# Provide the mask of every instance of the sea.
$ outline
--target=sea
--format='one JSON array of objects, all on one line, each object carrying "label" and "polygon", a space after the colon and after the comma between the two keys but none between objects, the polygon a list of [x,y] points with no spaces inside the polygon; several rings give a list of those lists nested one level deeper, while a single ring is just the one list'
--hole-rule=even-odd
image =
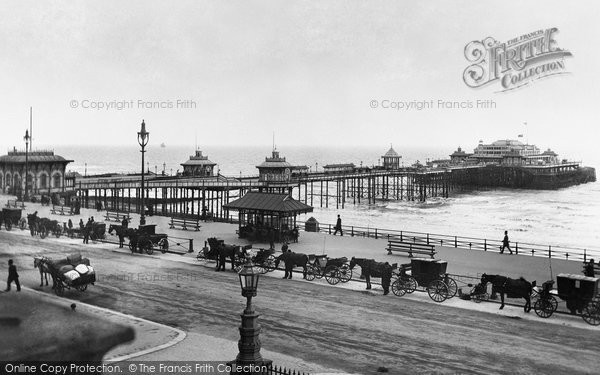
[{"label": "sea", "polygon": [[[317,202],[313,213],[299,216],[299,220],[305,220],[312,216],[322,223],[334,223],[339,213],[345,225],[501,240],[506,229],[512,242],[600,250],[600,184],[596,182],[555,190],[493,189],[456,193],[447,198],[428,199],[425,203],[400,201],[378,201],[372,204],[362,203],[355,205],[347,201],[344,209],[335,209],[335,202],[327,208],[320,208]],[[56,146],[51,148],[57,154],[74,161],[66,168],[87,175],[117,172],[122,173],[136,173],[141,169],[141,156],[139,147],[115,146]],[[367,166],[377,165],[389,147],[350,147],[285,146],[276,148],[292,165],[307,165],[312,170],[322,170],[323,164],[350,163]],[[208,146],[202,149],[203,154],[216,164],[220,174],[233,177],[257,175],[257,166],[270,156],[273,146]],[[174,174],[182,170],[181,164],[195,153],[195,148],[187,146],[151,146],[146,149],[144,167],[152,172]],[[434,147],[396,148],[404,165],[410,165],[417,161],[424,163],[428,160],[447,158],[454,150]],[[598,168],[600,160],[594,160],[595,155],[591,154],[584,160],[583,165]]]}]

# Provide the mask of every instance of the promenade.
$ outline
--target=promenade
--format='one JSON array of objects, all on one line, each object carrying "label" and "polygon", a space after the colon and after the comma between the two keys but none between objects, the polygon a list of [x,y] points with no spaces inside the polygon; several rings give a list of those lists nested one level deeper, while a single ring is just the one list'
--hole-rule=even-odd
[{"label": "promenade", "polygon": [[[223,337],[218,337],[212,332],[202,332],[156,324],[151,321],[116,313],[114,319],[129,321],[136,331],[136,338],[132,343],[115,349],[107,354],[105,360],[125,361],[130,360],[220,360],[224,358],[234,358],[237,353],[237,340],[232,338],[231,332]],[[501,274],[513,277],[523,276],[530,281],[537,280],[538,284],[560,273],[581,273],[581,263],[577,262],[519,255],[501,255],[496,252],[488,252],[450,248],[437,246],[437,258],[448,261],[448,273],[476,277],[482,273]],[[364,257],[392,263],[407,263],[411,260],[405,255],[387,255],[385,239],[334,236],[323,233],[301,233],[299,243],[289,244],[293,251],[315,254],[326,254],[332,257]],[[377,284],[368,294],[401,305],[405,300],[428,304],[431,309],[450,308],[464,309],[499,316],[522,319],[533,325],[571,327],[599,333],[600,328],[587,325],[581,318],[557,314],[546,320],[537,317],[535,313],[525,314],[521,307],[508,306],[500,312],[496,303],[477,304],[455,298],[439,305],[431,301],[425,292],[399,298],[392,295],[382,297],[382,290]],[[198,262],[195,257],[206,239],[213,236],[221,238],[227,243],[244,244],[249,242],[238,239],[235,233],[236,225],[221,223],[203,223],[199,232],[168,229],[169,218],[154,216],[146,218],[148,223],[157,224],[157,232],[183,238],[194,238],[195,250],[193,254],[165,254],[141,255],[136,259],[164,266],[175,267],[180,264],[213,268],[214,262]],[[341,372],[331,363],[326,366],[281,353],[267,341],[263,341],[262,356],[273,360],[276,364],[313,373]],[[9,246],[11,254],[1,254],[0,279],[4,279],[6,272],[6,256],[14,256],[19,270],[26,276],[21,280],[24,286],[38,286],[39,275],[36,270],[30,270],[30,254]],[[105,251],[126,255],[130,253],[127,248],[119,249],[115,244],[98,242],[83,246],[81,240],[62,237],[57,239],[52,236],[40,241],[41,247],[37,252],[44,253],[44,243],[63,244],[65,254],[69,252],[68,245],[85,248],[92,252]],[[64,221],[68,220],[68,216],[50,215],[50,208],[28,203],[23,215],[38,210],[38,215]],[[102,212],[82,209],[81,215],[70,217],[74,222],[94,216],[96,221],[101,221]],[[357,292],[364,290],[365,284],[357,280],[335,287]],[[301,281],[301,274],[295,274],[292,283],[301,283],[311,288],[313,284],[331,288],[324,280],[312,282]],[[30,237],[28,232],[13,229],[11,235]],[[281,278],[284,272],[277,271],[268,274],[266,278]],[[130,226],[136,226],[140,219],[134,215]],[[62,299],[51,295],[46,298],[54,299],[61,303]],[[100,309],[104,315],[110,315],[110,310]],[[269,245],[253,243],[255,248]],[[93,296],[94,287],[85,292]],[[4,204],[5,196],[0,196],[0,204]],[[524,300],[510,300],[521,305]],[[107,236],[107,239],[116,241],[116,237]],[[237,331],[236,326],[232,326],[232,331]]]}]

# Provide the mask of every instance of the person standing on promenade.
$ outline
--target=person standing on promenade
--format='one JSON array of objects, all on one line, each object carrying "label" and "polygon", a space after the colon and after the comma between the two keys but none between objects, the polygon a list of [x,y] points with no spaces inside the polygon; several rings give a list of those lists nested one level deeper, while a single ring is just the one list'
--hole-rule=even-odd
[{"label": "person standing on promenade", "polygon": [[500,254],[503,254],[505,248],[507,248],[512,256],[513,253],[509,245],[509,240],[508,235],[506,230],[504,233],[504,237],[502,242],[502,246],[500,248]]},{"label": "person standing on promenade", "polygon": [[336,235],[339,230],[341,236],[343,236],[342,223],[340,215],[338,213],[337,217],[337,221],[336,224],[334,228],[335,230],[333,235]]},{"label": "person standing on promenade", "polygon": [[122,221],[122,226],[124,229],[128,228],[128,222],[127,217],[124,217]]},{"label": "person standing on promenade", "polygon": [[8,259],[9,270],[7,283],[7,287],[5,291],[7,292],[11,290],[11,283],[14,281],[16,285],[17,289],[18,293],[19,292],[21,291],[21,287],[19,281],[19,276],[17,272],[16,266],[13,263],[13,259]]}]

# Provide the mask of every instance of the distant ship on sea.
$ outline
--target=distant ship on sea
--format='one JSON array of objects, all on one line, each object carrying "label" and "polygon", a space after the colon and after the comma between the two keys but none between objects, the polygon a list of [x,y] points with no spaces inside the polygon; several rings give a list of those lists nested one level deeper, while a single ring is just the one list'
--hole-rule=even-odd
[{"label": "distant ship on sea", "polygon": [[162,148],[165,148],[166,146],[164,142],[160,144],[161,149]]}]

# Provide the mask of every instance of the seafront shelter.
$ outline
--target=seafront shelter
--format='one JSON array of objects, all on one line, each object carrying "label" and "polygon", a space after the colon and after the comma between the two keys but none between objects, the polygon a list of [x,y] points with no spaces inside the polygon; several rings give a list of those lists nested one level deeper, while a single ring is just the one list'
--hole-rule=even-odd
[{"label": "seafront shelter", "polygon": [[235,210],[239,212],[239,228],[238,232],[240,237],[256,241],[268,241],[281,242],[291,240],[297,240],[298,232],[296,225],[296,218],[298,214],[308,213],[313,211],[313,207],[296,200],[287,194],[267,193],[252,191],[247,193],[242,197],[222,206],[226,210]]}]

